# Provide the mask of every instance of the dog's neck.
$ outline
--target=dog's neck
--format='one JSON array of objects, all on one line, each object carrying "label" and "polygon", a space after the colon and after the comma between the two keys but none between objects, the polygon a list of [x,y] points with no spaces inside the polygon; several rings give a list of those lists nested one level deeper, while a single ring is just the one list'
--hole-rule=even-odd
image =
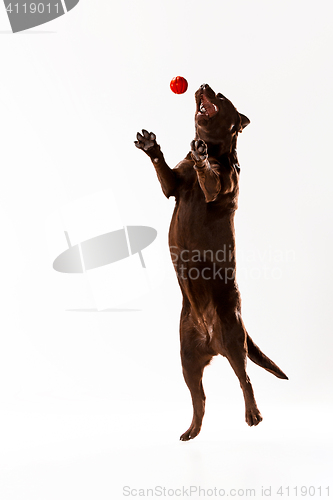
[{"label": "dog's neck", "polygon": [[[220,164],[230,168],[234,167],[239,169],[239,164],[237,155],[236,144],[237,141],[235,136],[233,143],[230,148],[229,152],[226,152],[226,148],[224,144],[218,143],[218,144],[206,142],[208,155],[209,156],[216,159]],[[199,138],[196,136],[196,140]]]},{"label": "dog's neck", "polygon": [[219,159],[227,155],[225,146],[223,144],[217,143],[219,144],[210,143],[206,142],[208,155],[217,159]]}]

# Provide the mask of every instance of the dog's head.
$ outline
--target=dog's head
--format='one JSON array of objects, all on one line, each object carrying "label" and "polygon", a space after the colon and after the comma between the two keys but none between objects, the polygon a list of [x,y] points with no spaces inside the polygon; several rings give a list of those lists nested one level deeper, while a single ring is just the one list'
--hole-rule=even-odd
[{"label": "dog's head", "polygon": [[216,94],[207,84],[202,84],[195,94],[196,104],[195,124],[196,134],[196,139],[204,140],[208,146],[218,146],[221,154],[230,154],[235,149],[237,136],[251,121],[246,116],[238,112],[231,102],[224,96],[220,93]]}]

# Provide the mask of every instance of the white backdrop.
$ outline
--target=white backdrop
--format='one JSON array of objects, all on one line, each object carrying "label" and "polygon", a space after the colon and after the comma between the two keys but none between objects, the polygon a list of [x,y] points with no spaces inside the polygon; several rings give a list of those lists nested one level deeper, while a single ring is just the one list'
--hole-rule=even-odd
[{"label": "white backdrop", "polygon": [[[331,320],[332,236],[331,232],[332,168],[331,139],[332,94],[332,2],[266,1],[134,1],[122,2],[82,0],[70,13],[44,26],[12,35],[4,7],[0,12],[1,76],[1,245],[1,342],[0,357],[1,499],[123,499],[125,485],[131,489],[164,487],[171,493],[183,487],[224,488],[229,497],[233,487],[241,498],[252,487],[260,497],[264,486],[277,499],[277,488],[295,498],[295,487],[315,487],[313,498],[326,498],[332,470],[332,343]],[[244,321],[253,339],[289,376],[290,381],[281,381],[249,362],[248,370],[264,420],[257,428],[248,428],[244,420],[244,405],[239,383],[225,359],[215,359],[204,375],[207,409],[201,434],[191,443],[177,441],[191,421],[191,398],[182,378],[179,355],[178,330],[181,297],[168,253],[167,232],[175,201],[164,198],[150,160],[132,144],[138,129],[153,129],[171,167],[187,154],[194,132],[194,91],[204,82],[225,95],[252,121],[237,140],[241,171],[240,201],[236,221],[239,284],[242,295]],[[55,273],[51,263],[66,247],[66,241],[54,215],[67,205],[93,196],[110,189],[124,224],[153,226],[159,235],[150,249],[162,262],[154,290],[119,307],[97,311],[85,277]],[[184,95],[174,95],[168,85],[175,75],[185,76],[190,86]],[[91,204],[90,228],[99,234],[101,213]]]}]

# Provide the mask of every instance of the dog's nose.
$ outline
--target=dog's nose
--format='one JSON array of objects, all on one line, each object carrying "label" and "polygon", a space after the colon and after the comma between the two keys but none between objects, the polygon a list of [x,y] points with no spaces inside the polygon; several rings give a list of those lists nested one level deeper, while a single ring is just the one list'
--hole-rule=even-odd
[{"label": "dog's nose", "polygon": [[203,90],[205,90],[206,89],[208,85],[205,83],[203,84],[202,84],[200,88]]}]

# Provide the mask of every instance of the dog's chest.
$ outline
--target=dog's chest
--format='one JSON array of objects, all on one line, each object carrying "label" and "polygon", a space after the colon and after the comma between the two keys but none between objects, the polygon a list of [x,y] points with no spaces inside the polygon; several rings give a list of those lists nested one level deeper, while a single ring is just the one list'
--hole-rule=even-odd
[{"label": "dog's chest", "polygon": [[207,202],[204,194],[199,182],[197,172],[194,167],[194,162],[187,158],[178,164],[174,171],[176,173],[178,186],[176,198],[176,206],[179,210],[179,215],[182,214],[185,224],[195,220],[197,224],[207,222],[207,218],[216,220],[223,216],[229,211],[233,211],[237,209],[238,195],[238,173],[222,165],[213,157],[209,157],[208,160],[214,171],[219,176],[221,184],[221,191],[216,200],[211,202]]}]

